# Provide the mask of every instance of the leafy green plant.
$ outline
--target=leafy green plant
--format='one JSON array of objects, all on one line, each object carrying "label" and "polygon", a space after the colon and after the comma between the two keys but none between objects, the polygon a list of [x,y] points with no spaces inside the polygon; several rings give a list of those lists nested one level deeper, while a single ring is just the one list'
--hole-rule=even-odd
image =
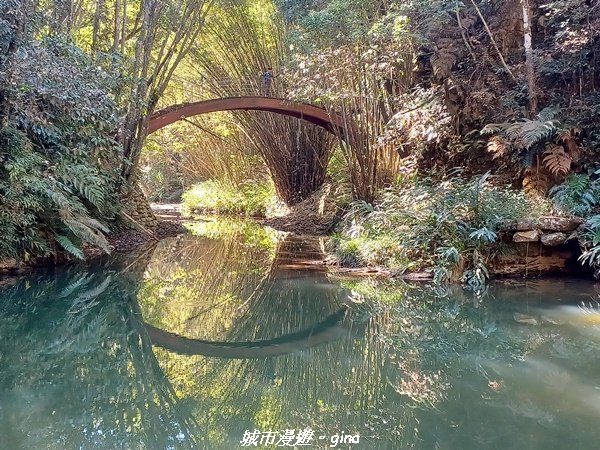
[{"label": "leafy green plant", "polygon": [[586,216],[590,214],[595,206],[600,202],[600,169],[588,174],[572,174],[568,176],[564,183],[553,187],[549,193],[554,202],[556,207],[560,212],[580,216]]},{"label": "leafy green plant", "polygon": [[589,217],[585,224],[584,229],[580,239],[583,243],[585,250],[579,258],[579,262],[584,265],[588,265],[596,268],[596,276],[600,275],[600,214]]},{"label": "leafy green plant", "polygon": [[393,187],[385,191],[374,207],[363,202],[354,204],[342,221],[338,234],[333,241],[333,248],[341,263],[352,261],[354,265],[384,265],[400,271],[411,270],[430,270],[436,282],[459,281],[475,289],[485,284],[489,276],[487,264],[500,249],[498,231],[505,220],[538,214],[550,210],[549,206],[543,203],[534,204],[521,192],[493,186],[489,174],[467,180],[460,175],[441,181],[425,178],[406,185]]},{"label": "leafy green plant", "polygon": [[516,122],[494,123],[486,125],[480,132],[485,135],[495,135],[489,142],[488,150],[493,153],[495,157],[503,156],[509,152],[524,165],[522,166],[528,167],[533,164],[535,155],[543,152],[543,143],[550,141],[559,129],[560,122],[556,119],[561,112],[555,108],[546,108],[539,113],[535,119],[530,119],[524,118]]},{"label": "leafy green plant", "polygon": [[107,211],[108,198],[101,186],[106,184],[101,175],[92,167],[70,164],[67,157],[55,165],[44,159],[34,148],[31,142],[24,133],[12,128],[6,128],[0,132],[0,158],[5,162],[0,170],[0,231],[4,237],[0,244],[0,256],[27,259],[33,256],[46,256],[55,252],[54,242],[75,257],[83,259],[82,244],[87,243],[109,252],[110,248],[104,234],[109,232],[108,228],[93,216],[92,211]]},{"label": "leafy green plant", "polygon": [[184,208],[187,213],[194,212],[235,214],[264,217],[269,207],[274,203],[275,197],[274,186],[269,182],[248,182],[237,187],[231,186],[216,180],[208,180],[195,185],[182,195]]},{"label": "leafy green plant", "polygon": [[116,104],[109,92],[114,86],[114,79],[97,67],[89,57],[73,44],[54,37],[38,38],[25,34],[20,43],[28,58],[15,58],[9,61],[12,80],[5,94],[10,101],[10,112],[7,125],[0,130],[0,231],[3,237],[0,247],[0,256],[22,260],[65,252],[77,258],[84,258],[82,247],[86,244],[96,246],[107,252],[111,250],[104,234],[110,232],[106,224],[118,213],[117,193],[123,155],[113,136],[119,121]]}]

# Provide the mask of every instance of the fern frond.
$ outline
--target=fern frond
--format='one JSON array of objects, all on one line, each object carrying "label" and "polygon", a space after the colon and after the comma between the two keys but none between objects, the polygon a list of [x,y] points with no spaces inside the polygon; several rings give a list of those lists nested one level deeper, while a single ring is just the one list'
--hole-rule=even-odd
[{"label": "fern frond", "polygon": [[70,239],[65,236],[61,235],[55,235],[55,238],[58,244],[66,251],[77,258],[82,260],[86,258],[85,257],[81,249],[76,246]]},{"label": "fern frond", "polygon": [[524,121],[520,121],[518,122],[512,123],[507,126],[504,131],[508,137],[513,143],[515,147],[520,148],[528,148],[531,146],[527,146],[523,138],[523,127],[526,122]]},{"label": "fern frond", "polygon": [[521,124],[520,137],[525,147],[526,148],[530,148],[534,145],[540,142],[550,138],[555,131],[555,125],[551,122],[532,121],[528,120]]},{"label": "fern frond", "polygon": [[105,237],[96,230],[89,227],[80,221],[71,219],[63,220],[63,221],[74,235],[86,242],[88,242],[100,248],[106,252],[106,253],[110,253],[110,246],[108,242]]},{"label": "fern frond", "polygon": [[537,116],[537,120],[541,122],[546,122],[555,121],[558,116],[560,115],[561,111],[559,108],[550,107],[546,107],[539,112]]},{"label": "fern frond", "polygon": [[510,124],[506,123],[501,123],[497,124],[491,123],[492,124],[488,124],[481,129],[480,133],[484,135],[493,134],[501,132],[505,130]]},{"label": "fern frond", "polygon": [[545,166],[554,176],[565,175],[571,170],[572,158],[567,154],[562,146],[551,144],[546,147],[544,154],[543,162]]},{"label": "fern frond", "polygon": [[487,142],[487,148],[488,152],[492,153],[494,159],[499,158],[505,156],[507,150],[507,146],[504,140],[499,136],[494,136]]},{"label": "fern frond", "polygon": [[557,137],[557,141],[562,142],[566,147],[566,151],[574,162],[578,161],[580,157],[581,153],[581,149],[576,140],[576,136],[580,134],[581,130],[577,128],[571,128],[567,130],[563,130],[559,133]]},{"label": "fern frond", "polygon": [[521,156],[520,161],[523,167],[529,168],[533,166],[535,161],[535,158],[539,152],[540,151],[536,148],[529,148],[524,151]]},{"label": "fern frond", "polygon": [[102,223],[99,221],[93,218],[86,216],[78,216],[77,221],[93,229],[100,231],[104,233],[110,233],[110,229]]},{"label": "fern frond", "polygon": [[551,188],[548,193],[548,195],[552,197],[560,195],[565,195],[567,191],[567,186],[564,184],[559,184],[561,185],[556,185]]},{"label": "fern frond", "polygon": [[589,186],[589,178],[587,175],[579,174],[572,174],[567,178],[566,182],[569,189],[573,194],[579,197],[582,196]]}]

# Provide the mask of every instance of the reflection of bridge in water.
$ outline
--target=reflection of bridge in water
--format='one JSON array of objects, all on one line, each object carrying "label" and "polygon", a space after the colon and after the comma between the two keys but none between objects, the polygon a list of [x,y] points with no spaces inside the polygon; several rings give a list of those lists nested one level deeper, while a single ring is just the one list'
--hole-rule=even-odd
[{"label": "reflection of bridge in water", "polygon": [[350,331],[341,324],[346,314],[346,309],[342,309],[309,329],[269,339],[254,341],[230,342],[220,342],[186,338],[160,329],[146,323],[144,325],[152,344],[175,353],[189,355],[200,355],[212,357],[245,359],[246,358],[262,358],[278,356],[303,350],[323,344],[331,342],[348,335]]},{"label": "reflection of bridge in water", "polygon": [[[153,345],[179,354],[241,359],[264,358],[297,352],[351,336],[348,317],[347,294],[330,282],[323,270],[315,270],[315,262],[324,259],[323,244],[319,238],[301,238],[289,236],[280,241],[266,274],[248,297],[243,299],[246,311],[237,317],[227,340],[212,340],[189,337],[158,328],[146,322],[144,326]],[[308,298],[302,292],[308,282],[313,287],[316,298]],[[263,325],[267,333],[276,337],[267,337],[257,331]],[[227,276],[227,269],[220,267],[219,276]],[[304,311],[299,314],[291,310],[299,307]],[[287,317],[284,311],[291,311],[291,316]],[[313,322],[307,322],[308,316],[313,317]],[[193,317],[203,319],[200,314]],[[320,308],[310,307],[313,303]],[[212,309],[206,308],[209,314]]]}]

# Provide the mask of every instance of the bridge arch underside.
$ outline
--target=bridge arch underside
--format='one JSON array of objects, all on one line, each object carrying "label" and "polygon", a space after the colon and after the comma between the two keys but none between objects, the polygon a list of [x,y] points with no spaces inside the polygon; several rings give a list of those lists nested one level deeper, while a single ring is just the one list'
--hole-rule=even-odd
[{"label": "bridge arch underside", "polygon": [[328,113],[325,109],[312,105],[273,97],[251,96],[247,97],[231,97],[177,105],[158,111],[151,116],[148,127],[148,135],[164,127],[183,119],[195,116],[214,112],[237,111],[263,111],[293,117],[304,120],[337,135],[346,135],[343,117]]},{"label": "bridge arch underside", "polygon": [[175,353],[187,355],[200,355],[212,357],[235,359],[249,359],[264,358],[292,353],[328,343],[350,334],[349,329],[342,325],[347,312],[347,308],[342,308],[319,323],[308,329],[267,340],[236,342],[218,342],[187,338],[155,327],[145,322],[144,326],[152,344]]}]

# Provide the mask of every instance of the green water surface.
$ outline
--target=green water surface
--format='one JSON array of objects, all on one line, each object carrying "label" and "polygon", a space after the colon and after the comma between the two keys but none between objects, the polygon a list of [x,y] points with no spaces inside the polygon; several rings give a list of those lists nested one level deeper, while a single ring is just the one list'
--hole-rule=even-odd
[{"label": "green water surface", "polygon": [[[412,449],[597,449],[600,444],[600,286],[586,281],[542,281],[496,283],[480,296],[459,289],[398,281],[350,280],[328,274],[309,261],[322,257],[323,243],[317,238],[298,239],[244,223],[210,222],[194,226],[194,234],[165,240],[155,248],[96,264],[93,268],[64,267],[0,281],[0,449],[196,449],[295,448],[285,435],[306,438],[299,448]],[[256,446],[250,444],[251,433],[260,438]]]}]

